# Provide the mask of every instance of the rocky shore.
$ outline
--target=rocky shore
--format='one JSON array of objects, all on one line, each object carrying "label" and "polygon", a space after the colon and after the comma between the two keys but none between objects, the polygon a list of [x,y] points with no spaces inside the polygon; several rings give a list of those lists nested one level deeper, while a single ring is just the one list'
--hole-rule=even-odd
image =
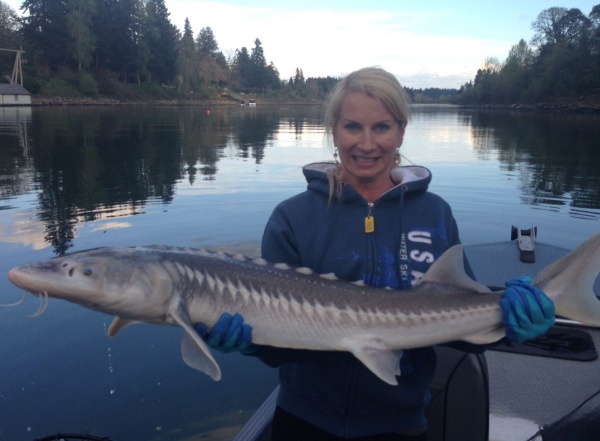
[{"label": "rocky shore", "polygon": [[[240,105],[235,101],[230,99],[222,98],[207,100],[193,100],[189,99],[183,100],[121,100],[110,98],[74,98],[52,97],[48,98],[32,96],[32,105],[45,106],[199,106],[227,106]],[[495,110],[527,112],[536,112],[596,114],[600,114],[600,98],[596,99],[588,99],[572,102],[553,102],[529,104],[516,103],[512,104],[459,105],[462,107],[483,110]],[[321,103],[317,101],[311,100],[290,101],[283,99],[270,99],[266,98],[259,100],[259,104],[313,105]]]},{"label": "rocky shore", "polygon": [[[198,106],[239,106],[240,102],[224,97],[203,100],[187,99],[176,99],[170,100],[166,99],[144,100],[122,100],[104,97],[98,98],[91,98],[87,97],[79,98],[51,97],[40,97],[31,95],[32,105],[39,106]],[[266,98],[261,98],[256,100],[258,104],[265,105],[280,104],[291,105],[309,105],[322,104],[322,102],[317,100],[301,99],[286,99],[285,97],[277,98],[270,97]]]},{"label": "rocky shore", "polygon": [[238,105],[235,101],[225,99],[205,100],[147,100],[143,101],[139,100],[121,100],[109,98],[73,98],[55,97],[45,98],[32,96],[32,105],[43,106],[203,106],[226,105]]},{"label": "rocky shore", "polygon": [[545,112],[558,113],[562,112],[569,113],[596,114],[600,114],[600,94],[595,94],[586,97],[582,97],[577,100],[558,100],[550,102],[546,102],[530,104],[521,103],[507,104],[494,104],[467,106],[462,106],[480,109],[499,110],[508,110],[526,112]]}]

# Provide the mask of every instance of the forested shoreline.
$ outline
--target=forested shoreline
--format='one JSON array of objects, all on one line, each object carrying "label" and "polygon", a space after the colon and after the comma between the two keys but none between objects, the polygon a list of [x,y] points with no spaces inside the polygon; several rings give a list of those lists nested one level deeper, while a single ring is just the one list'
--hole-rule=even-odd
[{"label": "forested shoreline", "polygon": [[[227,103],[249,94],[264,102],[320,102],[326,97],[339,78],[305,77],[302,67],[298,67],[293,77],[281,78],[275,61],[268,61],[259,36],[251,48],[243,47],[223,53],[210,26],[195,33],[187,18],[182,31],[171,22],[166,0],[23,0],[19,14],[0,0],[0,47],[6,49],[22,48],[27,63],[23,65],[24,85],[38,104],[167,103]],[[484,61],[472,80],[455,89],[406,89],[415,103],[449,103],[484,107],[600,109],[600,3],[586,14],[577,8],[551,7],[540,12],[531,25],[535,35],[529,43],[522,39],[514,45],[504,61],[490,57]],[[0,81],[10,77],[14,63],[15,52],[0,51]]]}]

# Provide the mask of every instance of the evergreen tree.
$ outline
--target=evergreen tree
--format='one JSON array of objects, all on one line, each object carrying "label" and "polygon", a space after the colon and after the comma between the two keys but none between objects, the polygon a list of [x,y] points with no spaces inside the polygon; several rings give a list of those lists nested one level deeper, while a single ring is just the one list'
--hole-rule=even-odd
[{"label": "evergreen tree", "polygon": [[255,91],[264,90],[265,84],[265,76],[266,60],[264,56],[264,52],[260,41],[257,37],[254,42],[255,46],[251,51],[250,58],[250,67],[246,78],[248,86]]},{"label": "evergreen tree", "polygon": [[164,84],[170,84],[175,78],[177,63],[177,46],[179,37],[177,28],[171,24],[169,17],[170,14],[166,8],[164,0],[148,0],[146,4],[146,20],[144,28],[144,40],[149,52],[149,57],[147,67],[152,79]]},{"label": "evergreen tree", "polygon": [[92,28],[96,37],[95,68],[105,69],[115,72],[122,81],[127,82],[131,78],[135,78],[139,84],[141,76],[145,76],[148,54],[142,38],[145,19],[145,11],[142,0],[96,0],[97,4],[96,13],[93,20]]},{"label": "evergreen tree", "polygon": [[296,87],[296,86],[300,87],[304,84],[305,78],[304,80],[303,70],[299,68],[296,68],[296,72],[293,81],[294,86]]},{"label": "evergreen tree", "polygon": [[278,70],[273,62],[270,62],[269,66],[267,66],[267,87],[276,90],[280,88],[281,84],[280,75]]},{"label": "evergreen tree", "polygon": [[254,42],[255,46],[251,51],[250,60],[252,64],[260,68],[266,67],[266,60],[264,54],[264,50],[263,50],[261,41],[257,38]]},{"label": "evergreen tree", "polygon": [[219,50],[217,42],[211,27],[206,27],[201,29],[196,40],[196,46],[199,58],[199,68],[198,73],[202,83],[208,86],[225,86],[229,80],[229,67],[226,62],[223,54]]},{"label": "evergreen tree", "polygon": [[248,92],[250,89],[249,79],[251,71],[251,65],[250,56],[246,47],[242,47],[240,50],[236,50],[232,66],[232,77],[233,87],[237,88],[241,91]]},{"label": "evergreen tree", "polygon": [[179,91],[189,92],[192,89],[191,84],[193,77],[193,72],[195,68],[197,60],[196,47],[194,40],[192,28],[188,18],[185,18],[184,31],[179,44],[180,49],[179,52],[178,73],[179,71],[178,85]]},{"label": "evergreen tree", "polygon": [[213,32],[210,27],[206,27],[201,29],[199,33],[196,41],[196,45],[199,53],[209,55],[215,55],[218,51],[218,45]]},{"label": "evergreen tree", "polygon": [[51,1],[43,0],[24,0],[21,8],[27,15],[23,19],[22,34],[24,39],[31,47],[33,51],[33,56],[36,62],[49,65],[50,67],[55,68],[62,64],[67,64],[71,57],[64,49],[69,47],[70,39],[66,18],[67,14],[66,5],[64,0],[55,0]]}]

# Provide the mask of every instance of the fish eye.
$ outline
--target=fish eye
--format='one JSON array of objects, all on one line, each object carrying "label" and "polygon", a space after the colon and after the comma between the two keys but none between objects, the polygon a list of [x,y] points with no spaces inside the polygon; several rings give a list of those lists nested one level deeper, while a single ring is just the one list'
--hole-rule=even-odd
[{"label": "fish eye", "polygon": [[90,276],[94,273],[93,272],[91,268],[85,268],[83,272],[84,275],[86,276]]}]

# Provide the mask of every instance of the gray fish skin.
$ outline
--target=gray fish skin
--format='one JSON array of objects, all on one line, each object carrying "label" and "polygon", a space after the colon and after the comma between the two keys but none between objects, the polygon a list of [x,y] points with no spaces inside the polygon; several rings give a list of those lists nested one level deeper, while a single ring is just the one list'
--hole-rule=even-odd
[{"label": "gray fish skin", "polygon": [[[490,291],[487,287],[470,279],[464,271],[462,245],[454,246],[441,256],[414,288],[401,291],[377,288],[338,280],[332,275],[318,275],[305,268],[290,268],[285,265],[271,265],[263,260],[187,248],[158,246],[119,248],[100,248],[14,268],[9,273],[9,279],[17,286],[36,295],[59,298],[116,316],[108,331],[111,337],[130,324],[144,322],[162,325],[178,325],[183,328],[182,355],[185,363],[219,381],[221,373],[206,344],[193,329],[193,323],[203,322],[211,329],[223,312],[240,313],[253,329],[253,343],[260,345],[302,349],[350,351],[385,383],[396,384],[402,350],[460,340],[480,344],[492,343],[505,336],[499,303],[504,293]],[[532,281],[554,300],[558,315],[592,326],[600,326],[600,303],[593,293],[593,284],[600,269],[600,233],[544,270]]]}]

